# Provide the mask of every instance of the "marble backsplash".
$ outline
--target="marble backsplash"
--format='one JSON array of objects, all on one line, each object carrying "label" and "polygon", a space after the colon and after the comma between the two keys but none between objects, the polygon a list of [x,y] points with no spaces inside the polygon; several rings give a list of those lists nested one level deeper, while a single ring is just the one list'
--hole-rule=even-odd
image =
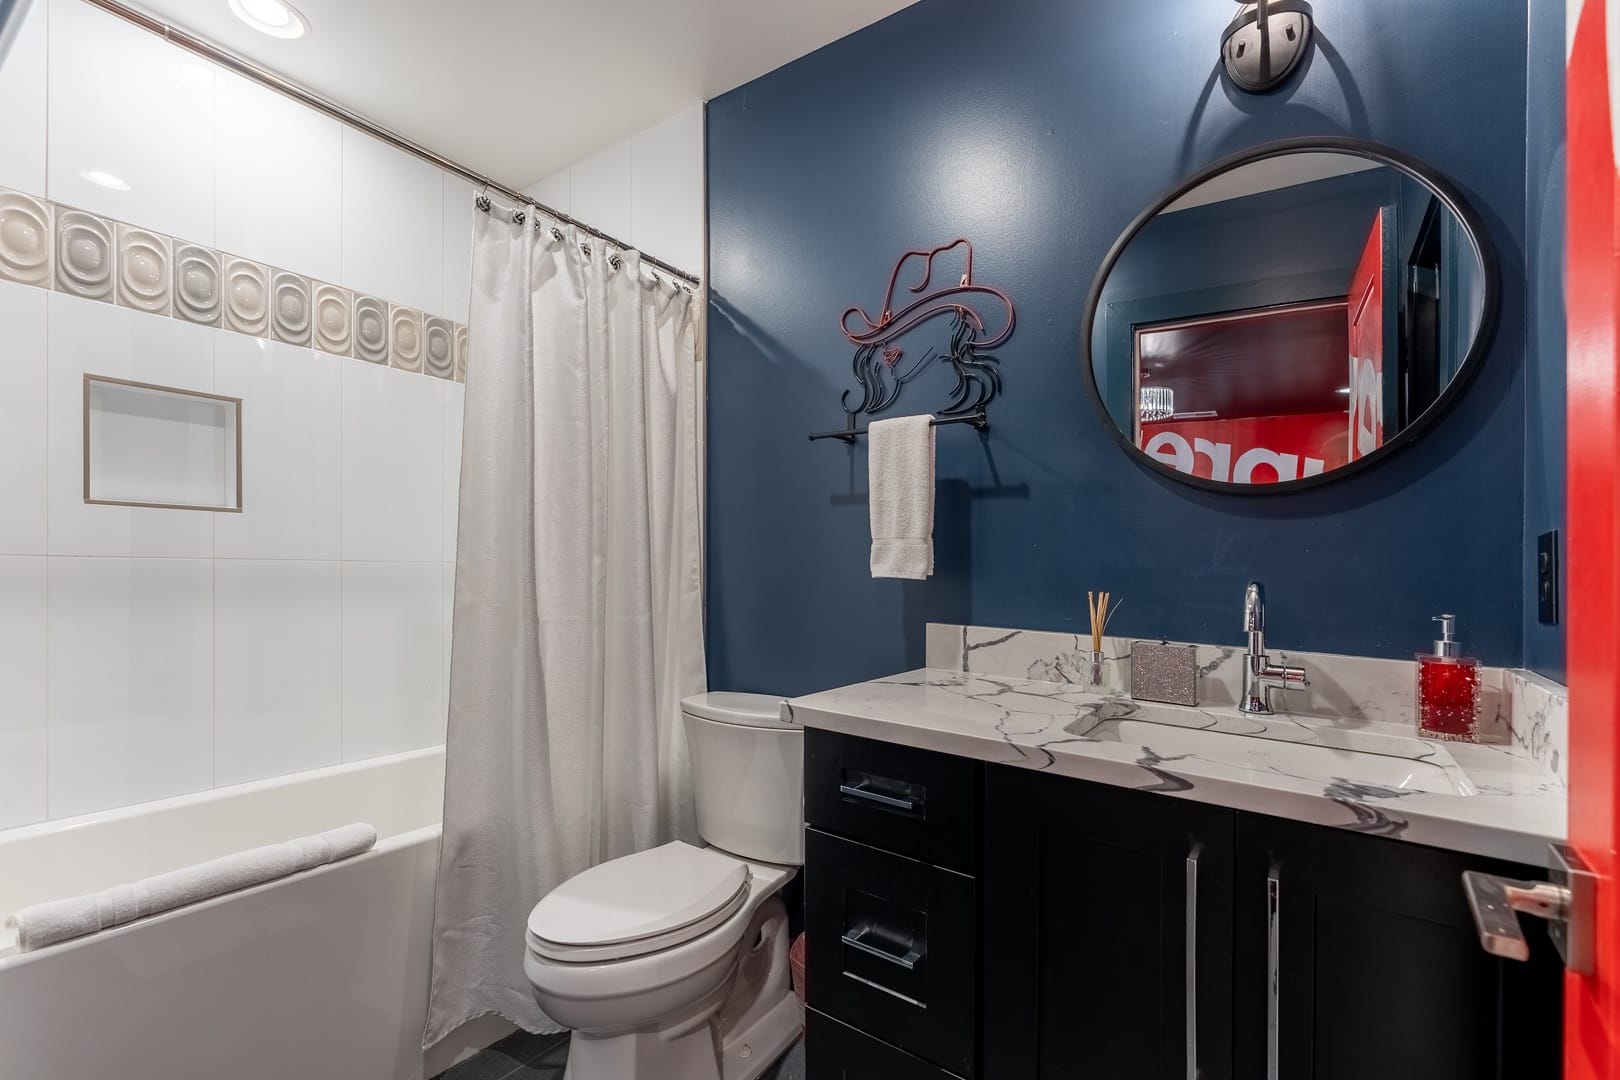
[{"label": "marble backsplash", "polygon": [[[1415,667],[1412,661],[1273,650],[1276,662],[1305,667],[1311,686],[1298,690],[1272,692],[1272,705],[1279,714],[1333,718],[1349,725],[1373,722],[1415,725],[1414,695]],[[1090,636],[944,624],[928,624],[925,663],[931,668],[1061,683],[1087,682]],[[1511,744],[1567,784],[1568,698],[1566,688],[1531,672],[1513,669],[1481,668],[1485,741]],[[1242,645],[1195,645],[1200,705],[1235,706],[1241,695],[1244,654]],[[1131,638],[1104,637],[1103,683],[1108,692],[1126,694],[1130,685]]]}]

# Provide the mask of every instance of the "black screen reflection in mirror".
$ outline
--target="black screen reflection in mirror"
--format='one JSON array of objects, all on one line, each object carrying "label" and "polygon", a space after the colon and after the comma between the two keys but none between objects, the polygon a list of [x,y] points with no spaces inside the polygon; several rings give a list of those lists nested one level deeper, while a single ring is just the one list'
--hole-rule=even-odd
[{"label": "black screen reflection in mirror", "polygon": [[1211,175],[1164,202],[1119,244],[1093,290],[1089,349],[1095,392],[1122,441],[1182,480],[1228,490],[1307,486],[1357,466],[1416,434],[1478,355],[1495,296],[1494,261],[1462,199],[1436,178],[1424,179],[1407,163],[1333,149],[1294,149],[1266,153]]}]

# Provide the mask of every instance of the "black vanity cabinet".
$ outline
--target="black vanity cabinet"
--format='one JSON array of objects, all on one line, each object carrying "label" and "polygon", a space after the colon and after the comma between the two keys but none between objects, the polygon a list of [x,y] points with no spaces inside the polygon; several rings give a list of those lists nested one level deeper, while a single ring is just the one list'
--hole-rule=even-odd
[{"label": "black vanity cabinet", "polygon": [[807,1080],[1554,1080],[1560,1074],[1562,967],[1541,923],[1523,920],[1533,948],[1530,963],[1500,961],[1481,950],[1460,879],[1467,868],[1518,878],[1546,877],[1534,868],[1137,791],[812,730],[806,733]]},{"label": "black vanity cabinet", "polygon": [[986,769],[984,891],[985,1076],[990,1080],[1125,1080],[1186,1080],[1188,1055],[1195,1057],[1202,1080],[1232,1078],[1233,874],[1236,814],[1229,810],[1001,766]]},{"label": "black vanity cabinet", "polygon": [[1534,926],[1531,963],[1503,962],[1483,952],[1459,880],[1465,868],[1519,877],[1545,877],[1533,868],[1001,766],[988,766],[985,775],[984,948],[984,1078],[996,1080],[1551,1080],[1560,1074],[1562,968],[1543,928]]},{"label": "black vanity cabinet", "polygon": [[1470,868],[1517,878],[1545,878],[1533,868],[1258,815],[1239,814],[1236,881],[1236,1058],[1238,1076],[1317,1080],[1551,1080],[1561,1075],[1562,965],[1541,919],[1521,919],[1532,949],[1529,963],[1498,960],[1483,951],[1459,880]]},{"label": "black vanity cabinet", "polygon": [[809,729],[805,744],[807,996],[807,1073],[810,1080],[975,1080],[978,1060],[979,814],[980,762]]}]

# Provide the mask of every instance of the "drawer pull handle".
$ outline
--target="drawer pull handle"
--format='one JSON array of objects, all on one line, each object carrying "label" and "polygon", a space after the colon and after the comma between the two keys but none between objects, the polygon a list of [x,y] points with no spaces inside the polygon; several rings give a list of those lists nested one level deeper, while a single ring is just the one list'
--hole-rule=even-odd
[{"label": "drawer pull handle", "polygon": [[1279,1080],[1280,1070],[1280,892],[1280,872],[1274,868],[1267,879],[1267,980],[1268,988],[1267,1011],[1267,1080]]},{"label": "drawer pull handle", "polygon": [[871,926],[863,926],[842,935],[842,940],[845,945],[871,956],[896,965],[908,971],[912,971],[922,956],[921,952],[913,947],[901,956],[869,943],[863,939],[873,930]]},{"label": "drawer pull handle", "polygon": [[842,783],[839,788],[841,793],[852,798],[863,800],[888,808],[914,813],[917,805],[913,799],[887,795],[865,788]]},{"label": "drawer pull handle", "polygon": [[1198,1011],[1197,982],[1197,956],[1198,868],[1203,844],[1195,842],[1186,858],[1185,867],[1185,1014],[1186,1080],[1199,1080],[1197,1025]]}]

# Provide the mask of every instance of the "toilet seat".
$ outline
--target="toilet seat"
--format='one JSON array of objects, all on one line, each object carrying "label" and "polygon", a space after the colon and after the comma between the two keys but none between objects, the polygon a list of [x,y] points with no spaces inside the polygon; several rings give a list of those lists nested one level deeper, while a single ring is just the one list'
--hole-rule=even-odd
[{"label": "toilet seat", "polygon": [[752,875],[747,863],[719,851],[695,847],[678,841],[598,865],[568,880],[541,900],[529,915],[526,935],[530,949],[537,955],[560,962],[595,963],[639,957],[692,942],[732,919],[749,899]]}]

